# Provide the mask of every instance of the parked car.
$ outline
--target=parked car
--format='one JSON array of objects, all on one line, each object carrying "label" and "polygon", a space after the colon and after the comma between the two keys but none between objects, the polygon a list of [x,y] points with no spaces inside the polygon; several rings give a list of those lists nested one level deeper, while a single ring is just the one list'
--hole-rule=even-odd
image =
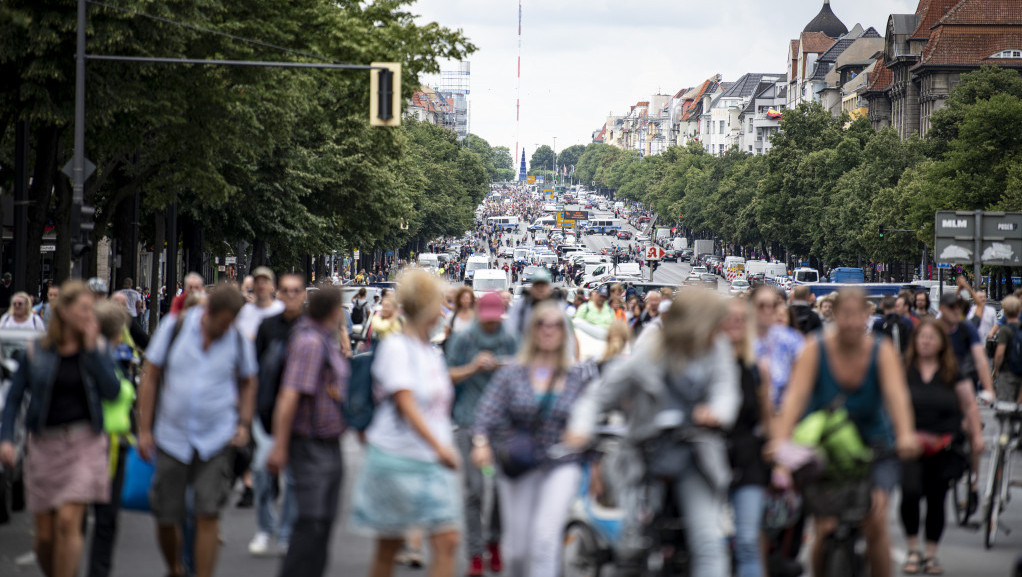
[{"label": "parked car", "polygon": [[693,279],[700,280],[701,276],[708,273],[708,269],[704,266],[696,266],[692,268],[692,269],[688,277],[689,279]]},{"label": "parked car", "polygon": [[632,233],[628,231],[619,231],[616,236],[618,239],[625,240],[631,240],[632,238]]},{"label": "parked car", "polygon": [[716,275],[712,274],[703,274],[700,278],[702,285],[708,288],[717,289],[718,285],[718,279]]},{"label": "parked car", "polygon": [[683,249],[680,254],[680,258],[681,262],[691,262],[694,255],[694,249]]},{"label": "parked car", "polygon": [[664,255],[661,260],[665,262],[669,261],[672,262],[679,262],[679,253],[673,249],[666,249]]}]

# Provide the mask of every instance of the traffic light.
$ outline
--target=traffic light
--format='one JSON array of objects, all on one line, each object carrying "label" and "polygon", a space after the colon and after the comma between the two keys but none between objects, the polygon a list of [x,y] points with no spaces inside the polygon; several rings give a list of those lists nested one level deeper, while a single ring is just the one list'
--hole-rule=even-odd
[{"label": "traffic light", "polygon": [[881,224],[879,227],[879,236],[880,238],[884,238],[886,230],[886,229],[885,225]]},{"label": "traffic light", "polygon": [[82,204],[78,208],[78,238],[73,239],[72,246],[72,259],[79,259],[85,254],[91,251],[93,245],[91,235],[95,228],[95,222],[96,208],[91,206]]},{"label": "traffic light", "polygon": [[401,122],[401,63],[386,63],[374,62],[370,71],[370,126],[399,126]]}]

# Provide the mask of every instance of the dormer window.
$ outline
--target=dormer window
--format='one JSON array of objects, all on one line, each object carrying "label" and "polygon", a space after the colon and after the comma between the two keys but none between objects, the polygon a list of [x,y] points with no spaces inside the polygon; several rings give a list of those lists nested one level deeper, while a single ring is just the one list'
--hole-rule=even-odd
[{"label": "dormer window", "polygon": [[1022,59],[1022,50],[1013,49],[1009,50],[1004,50],[995,54],[990,57],[996,59]]}]

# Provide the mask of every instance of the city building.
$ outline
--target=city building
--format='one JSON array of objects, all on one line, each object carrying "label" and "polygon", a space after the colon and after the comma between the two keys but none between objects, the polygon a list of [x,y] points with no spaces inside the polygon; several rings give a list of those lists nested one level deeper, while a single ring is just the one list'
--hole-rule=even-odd
[{"label": "city building", "polygon": [[767,153],[772,147],[771,139],[780,129],[780,123],[787,105],[787,83],[785,79],[774,82],[761,82],[757,92],[739,116],[739,125],[742,137],[738,146],[740,150],[757,155]]},{"label": "city building", "polygon": [[460,61],[450,68],[442,68],[438,79],[436,79],[432,87],[438,95],[450,103],[450,118],[449,125],[458,134],[458,140],[462,141],[470,132],[470,108],[469,97],[471,90],[471,69],[470,62]]},{"label": "city building", "polygon": [[405,110],[405,116],[415,118],[421,122],[425,122],[444,127],[454,130],[456,125],[454,112],[453,99],[444,98],[433,89],[427,86],[422,86],[419,90],[415,91]]},{"label": "city building", "polygon": [[1017,0],[920,0],[915,14],[891,14],[888,20],[885,45],[882,56],[884,65],[890,72],[890,82],[874,72],[877,77],[866,93],[870,117],[875,126],[893,126],[904,140],[914,134],[925,136],[930,127],[930,116],[944,106],[951,90],[960,82],[961,75],[986,65],[992,65],[1022,70],[1022,3]]},{"label": "city building", "polygon": [[747,73],[736,82],[719,84],[719,92],[708,97],[704,94],[700,141],[706,151],[712,154],[721,155],[731,148],[735,147],[745,150],[745,129],[742,124],[743,114],[757,95],[774,85],[785,80],[785,74]]},{"label": "city building", "polygon": [[848,34],[848,29],[834,13],[829,0],[825,0],[821,10],[805,27],[799,37],[790,41],[786,68],[788,84],[787,95],[789,108],[793,108],[802,102],[815,100],[812,85],[809,80],[815,72],[817,60],[834,45],[837,39]]}]

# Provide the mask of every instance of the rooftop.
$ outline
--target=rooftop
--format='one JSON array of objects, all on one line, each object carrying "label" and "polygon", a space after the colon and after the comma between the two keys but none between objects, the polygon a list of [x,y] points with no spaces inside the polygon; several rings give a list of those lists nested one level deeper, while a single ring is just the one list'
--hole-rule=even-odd
[{"label": "rooftop", "polygon": [[834,13],[830,5],[830,0],[824,0],[824,3],[819,13],[804,28],[803,32],[819,32],[825,34],[831,38],[837,38],[847,33],[848,29],[844,24]]}]

